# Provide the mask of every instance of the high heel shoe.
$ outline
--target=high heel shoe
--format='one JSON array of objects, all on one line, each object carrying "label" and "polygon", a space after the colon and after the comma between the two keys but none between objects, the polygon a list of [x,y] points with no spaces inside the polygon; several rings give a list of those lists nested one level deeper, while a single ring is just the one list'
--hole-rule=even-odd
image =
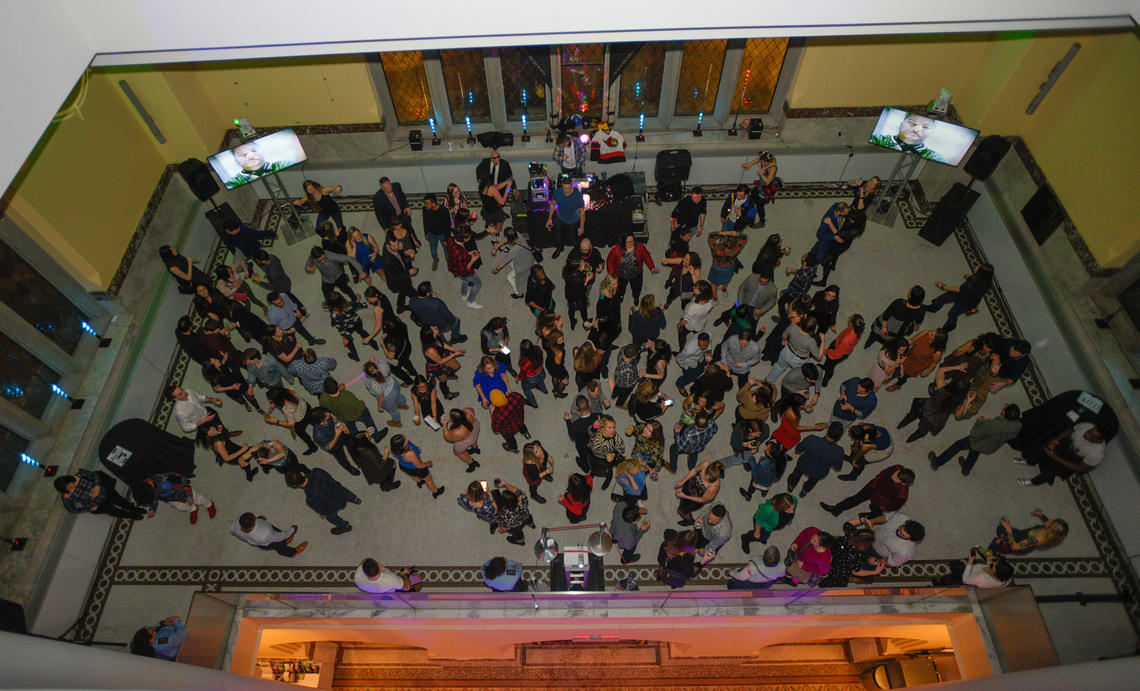
[{"label": "high heel shoe", "polygon": [[432,498],[435,499],[437,498],[444,493],[445,489],[446,488],[441,486],[434,492],[432,492]]}]

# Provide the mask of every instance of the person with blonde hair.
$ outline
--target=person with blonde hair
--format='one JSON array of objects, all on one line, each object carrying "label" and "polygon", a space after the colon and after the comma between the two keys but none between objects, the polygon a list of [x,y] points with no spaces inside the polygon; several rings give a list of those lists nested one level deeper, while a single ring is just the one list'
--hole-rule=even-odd
[{"label": "person with blonde hair", "polygon": [[1038,508],[1030,513],[1039,520],[1039,524],[1030,528],[1024,529],[1015,528],[1007,517],[1003,516],[996,530],[996,534],[986,551],[996,554],[1024,556],[1036,550],[1054,547],[1062,542],[1069,532],[1069,525],[1065,520],[1056,518],[1051,519]]}]

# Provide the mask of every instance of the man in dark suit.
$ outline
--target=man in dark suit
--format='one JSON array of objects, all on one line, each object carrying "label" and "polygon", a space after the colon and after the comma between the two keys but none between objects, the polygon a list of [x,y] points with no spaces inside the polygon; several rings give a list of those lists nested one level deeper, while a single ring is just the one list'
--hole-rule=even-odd
[{"label": "man in dark suit", "polygon": [[589,474],[590,470],[588,443],[593,426],[598,418],[597,414],[591,412],[588,400],[584,395],[579,395],[575,400],[575,408],[573,413],[564,413],[564,417],[568,435],[575,445],[577,453],[576,462],[583,473]]},{"label": "man in dark suit", "polygon": [[373,196],[374,213],[381,227],[385,230],[391,229],[391,219],[395,217],[400,218],[404,226],[410,232],[414,232],[409,211],[408,202],[400,184],[392,182],[387,176],[379,179],[380,189]]},{"label": "man in dark suit", "polygon": [[502,160],[498,149],[491,149],[490,156],[483,159],[478,165],[476,171],[477,182],[488,180],[499,186],[500,190],[505,188],[510,181],[513,186],[513,176],[510,164],[506,160]]}]

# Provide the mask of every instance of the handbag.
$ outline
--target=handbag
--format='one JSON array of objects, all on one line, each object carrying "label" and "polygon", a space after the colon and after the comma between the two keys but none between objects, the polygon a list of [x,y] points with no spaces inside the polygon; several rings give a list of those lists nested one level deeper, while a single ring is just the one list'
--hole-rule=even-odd
[{"label": "handbag", "polygon": [[797,563],[800,554],[806,549],[808,545],[804,545],[798,552],[790,548],[785,557],[785,564],[788,576],[792,577],[794,581],[813,587],[817,585],[822,579],[824,575],[815,573],[809,572]]}]

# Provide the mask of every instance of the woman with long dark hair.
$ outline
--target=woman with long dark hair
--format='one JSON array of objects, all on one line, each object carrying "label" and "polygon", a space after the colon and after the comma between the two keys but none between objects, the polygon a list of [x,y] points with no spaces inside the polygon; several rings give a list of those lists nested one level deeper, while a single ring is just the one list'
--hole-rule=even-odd
[{"label": "woman with long dark hair", "polygon": [[419,425],[422,421],[433,429],[438,429],[441,425],[440,421],[443,415],[443,409],[435,385],[435,381],[418,374],[413,381],[410,391],[413,398],[414,410],[413,424]]},{"label": "woman with long dark hair", "polygon": [[644,243],[637,241],[632,233],[627,233],[619,242],[614,244],[607,257],[606,264],[607,270],[610,275],[618,279],[616,298],[619,302],[623,299],[626,286],[630,286],[634,302],[640,301],[643,281],[643,268],[647,266],[653,274],[659,272],[649,252]]},{"label": "woman with long dark hair", "polygon": [[484,355],[492,357],[501,364],[514,376],[519,376],[512,364],[509,345],[510,336],[506,317],[492,317],[482,329],[480,335],[481,347]]},{"label": "woman with long dark hair", "polygon": [[417,487],[427,486],[433,499],[438,498],[445,491],[445,487],[441,486],[437,487],[430,471],[433,461],[424,461],[421,457],[419,448],[402,434],[396,434],[390,440],[389,449],[384,453],[385,458],[395,455],[398,467],[415,480]]},{"label": "woman with long dark hair", "polygon": [[203,425],[198,428],[197,441],[204,448],[213,451],[218,465],[236,465],[244,470],[247,481],[251,482],[257,474],[257,466],[250,461],[256,448],[247,444],[238,445],[231,440],[233,434],[222,425],[216,422]]},{"label": "woman with long dark hair", "polygon": [[772,434],[772,438],[781,444],[785,451],[789,451],[799,444],[802,432],[809,431],[819,431],[827,428],[828,424],[801,425],[803,407],[808,401],[802,394],[796,393],[781,399],[783,409],[773,408],[773,421],[779,420],[780,424]]},{"label": "woman with long dark hair", "polygon": [[823,374],[820,383],[821,387],[826,387],[834,375],[835,368],[849,357],[860,340],[866,326],[864,318],[858,314],[853,314],[849,319],[847,325],[825,349],[822,365]]},{"label": "woman with long dark hair", "polygon": [[936,282],[936,287],[945,291],[924,308],[929,313],[936,313],[948,304],[952,305],[943,328],[947,332],[955,330],[959,316],[972,314],[976,312],[981,301],[993,282],[994,270],[992,265],[984,263],[976,267],[972,273],[965,276],[965,280],[960,286],[952,286],[940,281]]},{"label": "woman with long dark hair", "polygon": [[308,206],[311,211],[317,212],[317,217],[313,227],[319,228],[327,220],[334,220],[337,228],[343,228],[344,224],[341,211],[333,195],[341,195],[343,190],[342,185],[324,186],[312,179],[303,181],[304,196],[293,201],[294,205],[299,207]]},{"label": "woman with long dark hair", "polygon": [[840,292],[839,286],[832,284],[819,291],[812,297],[808,314],[816,319],[819,333],[824,334],[835,329],[837,317],[840,306],[839,298]]},{"label": "woman with long dark hair", "polygon": [[[282,386],[276,386],[267,390],[266,395],[269,402],[264,418],[267,423],[290,429],[307,447],[304,455],[315,453],[319,448],[308,433],[310,424],[307,418],[310,408],[309,404],[297,396],[292,389]],[[284,420],[278,420],[270,415],[274,409],[280,409]]]},{"label": "woman with long dark hair", "polygon": [[553,297],[555,286],[547,275],[543,266],[539,264],[531,266],[524,297],[524,301],[536,316],[548,311],[553,311],[555,304]]},{"label": "woman with long dark hair", "polygon": [[159,255],[170,275],[174,277],[178,284],[180,293],[187,294],[192,294],[197,285],[209,286],[209,277],[201,270],[193,265],[199,263],[199,259],[182,255],[174,248],[168,245],[164,245],[159,248]]},{"label": "woman with long dark hair", "polygon": [[815,285],[825,285],[831,273],[835,269],[839,257],[850,249],[854,242],[865,231],[868,209],[881,186],[881,180],[875,176],[866,180],[858,179],[849,182],[847,186],[854,189],[854,195],[847,214],[839,230],[838,236],[843,242],[833,242],[820,262],[823,269],[822,277]]},{"label": "woman with long dark hair", "polygon": [[529,339],[523,339],[519,346],[519,371],[517,377],[523,394],[527,401],[527,405],[537,409],[537,402],[532,391],[537,390],[545,394],[549,392],[545,383],[544,359],[543,351]]},{"label": "woman with long dark hair", "polygon": [[561,330],[554,330],[547,334],[543,341],[543,348],[545,355],[545,369],[551,374],[553,388],[552,395],[556,398],[564,398],[568,396],[565,390],[569,382],[569,373],[565,365],[566,357],[565,337]]},{"label": "woman with long dark hair", "polygon": [[458,392],[452,392],[447,384],[448,377],[460,368],[457,358],[466,352],[460,348],[455,348],[443,340],[437,327],[425,324],[421,329],[420,336],[422,352],[425,358],[425,376],[430,379],[435,379],[446,399],[451,400],[458,396]]},{"label": "woman with long dark hair", "polygon": [[203,367],[202,372],[203,377],[211,386],[215,392],[223,393],[234,401],[243,406],[248,413],[255,409],[263,415],[265,414],[256,398],[253,388],[241,375],[239,370],[223,365],[222,360],[218,357],[211,357]]},{"label": "woman with long dark hair", "polygon": [[466,472],[472,472],[481,465],[471,455],[481,453],[478,445],[480,426],[473,409],[468,407],[461,409],[451,409],[443,423],[443,428],[442,432],[444,440],[452,444],[452,450],[454,455],[467,465]]}]

